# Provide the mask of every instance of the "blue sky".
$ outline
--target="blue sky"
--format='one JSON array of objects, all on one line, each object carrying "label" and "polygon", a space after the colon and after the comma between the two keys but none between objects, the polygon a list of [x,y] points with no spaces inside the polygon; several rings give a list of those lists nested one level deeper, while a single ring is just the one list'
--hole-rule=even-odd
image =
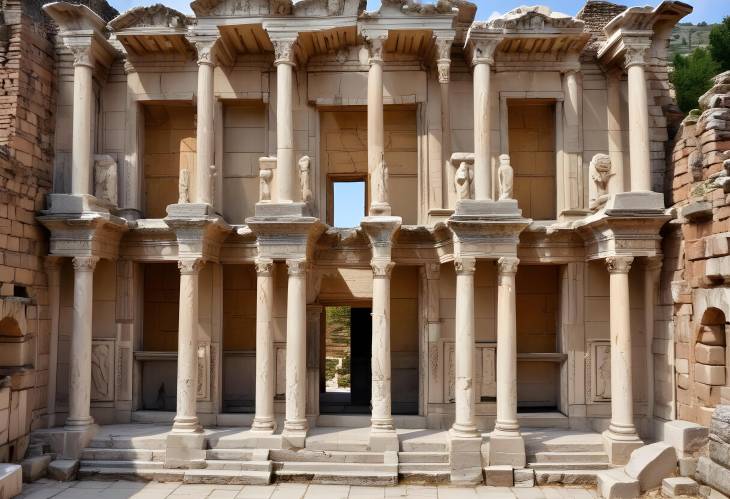
[{"label": "blue sky", "polygon": [[[554,10],[574,15],[584,4],[585,0],[544,0],[540,1],[502,0],[477,0],[478,9],[477,18],[481,20],[486,19],[494,12],[504,13],[519,5],[546,4]],[[725,16],[730,15],[730,0],[684,0],[694,6],[694,12],[684,20],[690,22],[718,22]],[[190,0],[109,0],[114,7],[121,12],[140,5],[148,5],[160,2],[177,9],[184,13],[192,13],[189,7]],[[622,2],[628,5],[660,4],[660,0],[645,0],[643,1],[628,1]],[[379,4],[379,0],[368,0],[368,10],[375,10]],[[617,3],[622,3],[621,0],[613,0]]]}]

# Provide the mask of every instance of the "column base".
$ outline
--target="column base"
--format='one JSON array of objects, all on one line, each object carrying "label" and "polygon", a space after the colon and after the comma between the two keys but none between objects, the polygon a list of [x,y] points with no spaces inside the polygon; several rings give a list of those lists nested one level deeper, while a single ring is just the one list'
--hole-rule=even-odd
[{"label": "column base", "polygon": [[165,468],[174,468],[197,469],[203,468],[207,465],[205,461],[206,455],[206,436],[201,432],[175,432],[174,430],[166,436]]},{"label": "column base", "polygon": [[449,432],[449,451],[450,483],[453,485],[473,485],[481,483],[483,479],[482,472],[482,446],[483,440],[480,434],[465,437],[460,435],[452,429]]},{"label": "column base", "polygon": [[634,450],[643,446],[643,442],[636,433],[630,434],[624,434],[616,433],[610,429],[603,432],[602,436],[603,438],[604,449],[608,456],[611,464],[616,465],[625,465],[629,460],[631,454]]},{"label": "column base", "polygon": [[282,448],[286,449],[303,448],[305,447],[308,426],[307,419],[293,421],[289,419],[285,421],[283,430],[281,435],[282,441]]},{"label": "column base", "polygon": [[500,465],[509,465],[515,468],[524,468],[526,465],[526,457],[524,440],[519,431],[507,431],[495,429],[490,435],[489,444],[489,466]]},{"label": "column base", "polygon": [[264,435],[268,435],[273,434],[276,429],[276,421],[272,418],[258,418],[254,417],[254,419],[250,431],[254,433]]},{"label": "column base", "polygon": [[393,451],[397,452],[399,449],[399,443],[397,434],[395,429],[380,429],[373,427],[371,427],[369,439],[369,449],[372,451],[386,452],[384,451]]},{"label": "column base", "polygon": [[172,433],[180,434],[197,433],[202,433],[202,428],[197,417],[195,416],[190,417],[180,416],[175,416],[174,421],[173,419]]},{"label": "column base", "polygon": [[79,459],[83,450],[97,433],[99,428],[97,424],[91,424],[84,426],[75,426],[68,428],[55,428],[48,431],[47,441],[52,451],[58,455],[59,459]]}]

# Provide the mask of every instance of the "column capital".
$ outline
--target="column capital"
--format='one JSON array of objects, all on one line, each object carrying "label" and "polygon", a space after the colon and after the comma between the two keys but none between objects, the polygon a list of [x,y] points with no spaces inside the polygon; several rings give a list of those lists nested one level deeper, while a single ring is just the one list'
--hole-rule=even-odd
[{"label": "column capital", "polygon": [[440,270],[441,266],[440,263],[426,263],[424,266],[426,277],[429,280],[436,280],[440,278]]},{"label": "column capital", "polygon": [[307,266],[307,261],[304,259],[287,259],[286,262],[288,269],[288,276],[302,276],[306,274]]},{"label": "column capital", "polygon": [[178,267],[180,271],[181,275],[197,275],[204,265],[204,261],[200,258],[184,258],[179,260],[178,261]]},{"label": "column capital", "polygon": [[373,273],[373,278],[390,278],[395,262],[390,260],[372,259],[371,262],[371,266]]},{"label": "column capital", "polygon": [[74,59],[73,67],[80,66],[85,66],[94,69],[94,58],[92,50],[91,43],[66,43],[66,47],[72,52]]},{"label": "column capital", "polygon": [[510,274],[514,274],[517,272],[520,261],[518,257],[500,257],[497,262],[500,275]]},{"label": "column capital", "polygon": [[436,38],[435,42],[436,52],[436,59],[439,83],[448,83],[450,80],[451,48],[454,40],[450,38]]},{"label": "column capital", "polygon": [[472,47],[471,65],[473,66],[479,64],[487,64],[491,65],[494,64],[494,54],[498,45],[502,40],[502,38],[483,38],[479,39],[471,39]]},{"label": "column capital", "polygon": [[95,256],[78,256],[74,257],[72,261],[74,270],[78,272],[93,272],[100,258]]},{"label": "column capital", "polygon": [[275,65],[284,64],[295,66],[294,53],[294,46],[297,42],[297,38],[284,38],[280,39],[271,39],[274,48],[275,58],[274,63]]},{"label": "column capital", "polygon": [[218,38],[219,37],[209,38],[197,38],[192,41],[197,53],[197,61],[198,65],[214,65],[214,59]]},{"label": "column capital", "polygon": [[624,66],[628,69],[633,66],[646,66],[646,60],[645,56],[647,51],[650,47],[650,45],[645,43],[632,43],[626,45],[624,56]]},{"label": "column capital", "polygon": [[255,267],[257,276],[266,277],[271,277],[274,263],[272,259],[264,258],[257,258],[255,261]]},{"label": "column capital", "polygon": [[474,274],[476,267],[476,257],[471,257],[461,256],[454,259],[455,270],[457,275],[470,275]]},{"label": "column capital", "polygon": [[369,65],[383,63],[383,49],[388,36],[387,32],[383,33],[379,33],[365,36],[368,43],[369,57]]},{"label": "column capital", "polygon": [[606,258],[606,264],[608,272],[612,274],[625,274],[629,272],[633,261],[635,257],[629,256],[611,256]]}]

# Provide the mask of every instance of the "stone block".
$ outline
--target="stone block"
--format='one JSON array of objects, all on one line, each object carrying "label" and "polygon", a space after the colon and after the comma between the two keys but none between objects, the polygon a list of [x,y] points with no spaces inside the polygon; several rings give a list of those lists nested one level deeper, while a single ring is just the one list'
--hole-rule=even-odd
[{"label": "stone block", "polygon": [[689,363],[688,359],[683,359],[679,358],[675,360],[675,369],[677,373],[685,375],[689,373]]},{"label": "stone block", "polygon": [[711,437],[709,443],[709,457],[715,462],[725,467],[730,469],[730,444],[721,441],[715,437]]},{"label": "stone block", "polygon": [[28,483],[35,481],[46,476],[49,463],[51,462],[52,456],[50,455],[44,455],[40,456],[32,457],[23,460],[21,464],[23,480]]},{"label": "stone block", "polygon": [[514,487],[527,488],[535,486],[535,470],[528,468],[522,469],[514,469]]},{"label": "stone block", "polygon": [[0,499],[9,499],[19,495],[22,490],[22,483],[23,475],[21,466],[16,464],[0,463]]},{"label": "stone block", "polygon": [[687,374],[677,374],[677,386],[682,389],[688,389],[690,384],[689,377]]},{"label": "stone block", "polygon": [[725,342],[725,329],[723,325],[703,325],[698,338],[698,341],[706,345],[715,346],[722,346]]},{"label": "stone block", "polygon": [[663,479],[662,483],[662,494],[668,497],[685,496],[696,496],[699,492],[699,486],[695,480],[685,477],[671,477]]},{"label": "stone block", "polygon": [[624,469],[627,475],[638,480],[641,492],[660,486],[664,477],[671,476],[676,471],[677,465],[677,456],[674,447],[665,442],[658,442],[653,444],[647,445],[633,451],[629,460]]},{"label": "stone block", "polygon": [[484,468],[484,472],[485,482],[487,486],[512,487],[514,484],[514,475],[512,466],[506,465],[495,465],[493,466],[488,466]]},{"label": "stone block", "polygon": [[449,454],[450,482],[453,484],[468,485],[481,483],[483,479],[482,474],[482,457],[481,452],[482,440],[481,436],[474,438],[463,438],[450,435],[449,440]]},{"label": "stone block", "polygon": [[629,476],[620,469],[612,469],[601,472],[597,474],[597,488],[599,496],[605,499],[634,499],[640,496],[640,490],[639,481]]},{"label": "stone block", "polygon": [[703,383],[695,382],[694,385],[694,392],[700,402],[707,406],[712,407],[720,403],[721,397],[721,389],[722,387],[714,385],[708,385]]},{"label": "stone block", "polygon": [[625,465],[629,460],[632,452],[645,444],[640,439],[632,440],[623,440],[615,439],[609,431],[605,431],[602,435],[605,452],[608,454],[609,460],[613,465]]},{"label": "stone block", "polygon": [[700,363],[710,365],[725,365],[725,348],[722,346],[701,344],[703,343],[697,343],[695,346],[695,360]]},{"label": "stone block", "polygon": [[508,465],[515,468],[524,468],[526,464],[525,444],[522,436],[518,434],[514,436],[508,433],[503,433],[495,431],[490,434],[489,445],[489,459],[488,461],[490,465]]},{"label": "stone block", "polygon": [[730,443],[730,405],[723,405],[715,408],[711,420],[710,429],[710,433],[726,443]]},{"label": "stone block", "polygon": [[621,212],[625,211],[634,212],[655,212],[664,210],[664,201],[662,193],[650,192],[630,192],[618,193],[610,197],[605,206],[605,211],[607,215],[616,214],[610,212]]},{"label": "stone block", "polygon": [[726,376],[725,370],[725,366],[708,365],[697,363],[695,365],[695,380],[701,383],[704,383],[708,385],[724,385]]},{"label": "stone block", "polygon": [[707,442],[709,432],[708,428],[692,422],[680,420],[675,420],[664,423],[663,427],[663,440],[675,449],[678,457],[686,456],[700,450]]},{"label": "stone block", "polygon": [[166,438],[165,468],[203,468],[205,465],[205,435],[202,433],[169,433]]},{"label": "stone block", "polygon": [[703,456],[699,458],[697,467],[696,478],[699,482],[706,484],[722,493],[726,495],[730,495],[730,470],[713,461],[708,457]]},{"label": "stone block", "polygon": [[678,459],[679,475],[685,477],[692,477],[696,474],[697,464],[698,458],[694,457],[681,457]]},{"label": "stone block", "polygon": [[79,468],[79,460],[59,459],[50,462],[48,466],[48,474],[50,478],[60,481],[65,481],[74,480]]},{"label": "stone block", "polygon": [[699,485],[699,497],[702,497],[704,499],[728,499],[728,496],[725,495],[710,487],[706,485]]}]

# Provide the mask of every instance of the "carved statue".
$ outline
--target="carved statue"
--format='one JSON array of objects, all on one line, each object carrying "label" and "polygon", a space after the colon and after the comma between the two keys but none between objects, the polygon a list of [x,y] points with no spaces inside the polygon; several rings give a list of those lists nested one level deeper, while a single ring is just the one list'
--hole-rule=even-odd
[{"label": "carved statue", "polygon": [[92,366],[92,375],[91,398],[94,400],[100,400],[104,401],[109,400],[111,383],[110,374],[111,353],[108,344],[104,343],[94,345],[92,349],[91,368]]},{"label": "carved statue", "polygon": [[117,164],[113,157],[106,155],[94,155],[94,195],[99,199],[107,202],[116,207],[118,201],[117,194]]},{"label": "carved statue", "polygon": [[610,179],[613,175],[610,157],[606,154],[599,153],[594,156],[591,161],[589,166],[591,178],[594,185],[591,194],[589,208],[595,211],[599,209],[605,204],[608,199],[608,184]]},{"label": "carved statue", "polygon": [[373,180],[373,188],[374,186],[373,198],[374,204],[382,204],[387,205],[389,202],[388,177],[389,177],[388,167],[383,154],[372,176]]},{"label": "carved statue", "polygon": [[189,195],[189,169],[181,169],[179,173],[179,193],[178,204],[185,204],[190,202]]},{"label": "carved statue", "polygon": [[273,177],[273,170],[276,166],[276,157],[259,157],[259,202],[271,202],[271,184]]},{"label": "carved statue", "polygon": [[513,199],[513,191],[514,171],[510,163],[510,156],[507,154],[503,154],[499,156],[500,165],[498,169],[499,191],[499,200]]},{"label": "carved statue", "polygon": [[313,195],[310,183],[310,157],[305,155],[300,158],[298,162],[300,177],[300,183],[302,195],[302,199],[304,203],[310,204],[313,199]]},{"label": "carved statue", "polygon": [[470,199],[471,195],[471,176],[470,169],[466,161],[462,161],[457,169],[454,177],[454,181],[458,200],[466,199]]}]

